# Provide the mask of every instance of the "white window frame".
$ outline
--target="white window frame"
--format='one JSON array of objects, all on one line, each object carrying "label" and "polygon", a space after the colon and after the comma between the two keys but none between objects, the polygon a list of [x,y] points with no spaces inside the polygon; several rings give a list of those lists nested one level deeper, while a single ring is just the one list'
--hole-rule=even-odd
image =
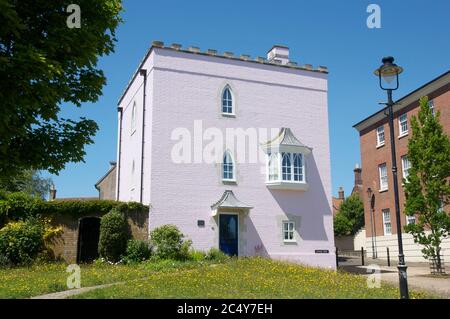
[{"label": "white window frame", "polygon": [[392,224],[390,210],[388,209],[383,209],[382,212],[383,223],[383,227],[384,235],[392,235]]},{"label": "white window frame", "polygon": [[133,158],[131,165],[131,191],[134,191],[135,187],[135,183],[136,177],[135,179],[136,169],[135,161]]},{"label": "white window frame", "polygon": [[[234,159],[230,151],[225,151],[222,158],[221,173],[222,181],[227,182],[235,182],[236,180],[236,167]],[[225,175],[225,159],[227,155],[230,160],[230,163],[227,163],[227,166],[231,165],[231,171],[232,177],[230,178],[226,178]]]},{"label": "white window frame", "polygon": [[[220,106],[221,114],[224,116],[235,116],[235,97],[233,91],[229,85],[226,85],[223,89],[221,95],[220,102]],[[230,99],[227,99],[227,101],[231,101],[231,106],[226,106],[227,108],[231,107],[231,112],[225,112],[224,109],[224,105],[225,97],[224,99],[225,92],[228,90],[230,94]]]},{"label": "white window frame", "polygon": [[[402,169],[402,176],[406,181],[409,175],[409,169],[411,168],[411,164],[410,163],[407,155],[405,155],[401,157]],[[408,163],[408,167],[406,169],[405,165],[405,161],[406,162]]]},{"label": "white window frame", "polygon": [[414,216],[410,216],[406,215],[406,225],[412,224],[416,222],[416,217]]},{"label": "white window frame", "polygon": [[[287,181],[289,182],[293,180],[293,172],[292,153],[285,152],[281,152],[281,172],[282,176],[281,177],[282,181]],[[288,161],[287,165],[284,164],[286,158],[287,162]]]},{"label": "white window frame", "polygon": [[436,112],[434,104],[434,100],[429,100],[428,103],[428,105],[431,110],[433,116],[435,116]]},{"label": "white window frame", "polygon": [[[402,137],[408,134],[408,120],[407,113],[403,113],[405,114],[400,115],[398,119],[399,129],[399,137]],[[406,128],[407,129],[403,129],[403,124],[405,124]]]},{"label": "white window frame", "polygon": [[[376,129],[377,141],[377,147],[381,147],[381,146],[385,145],[385,136],[384,125],[381,126],[380,126]],[[382,142],[380,137],[382,133],[383,138]]]},{"label": "white window frame", "polygon": [[133,135],[135,133],[136,129],[137,106],[136,101],[134,101],[132,106],[131,115],[131,119],[130,134]]},{"label": "white window frame", "polygon": [[[378,165],[379,175],[379,179],[380,191],[384,191],[388,190],[389,185],[388,184],[388,178],[387,167],[386,163],[385,163]],[[386,173],[384,174],[386,175],[382,175],[382,168],[384,167]]]},{"label": "white window frame", "polygon": [[[282,236],[283,242],[296,242],[295,235],[295,223],[294,221],[286,220],[282,222]],[[286,234],[288,238],[286,240]],[[284,226],[287,225],[287,228]]]},{"label": "white window frame", "polygon": [[[272,182],[295,183],[306,183],[305,164],[304,157],[303,153],[297,152],[277,152],[279,151],[267,154],[266,182]],[[297,168],[295,161],[296,157],[300,157],[301,166]],[[283,160],[286,155],[289,160],[289,167],[283,164]],[[283,173],[285,169],[289,175],[287,179],[283,178],[286,173]],[[298,175],[300,178],[299,180],[295,180]]]}]

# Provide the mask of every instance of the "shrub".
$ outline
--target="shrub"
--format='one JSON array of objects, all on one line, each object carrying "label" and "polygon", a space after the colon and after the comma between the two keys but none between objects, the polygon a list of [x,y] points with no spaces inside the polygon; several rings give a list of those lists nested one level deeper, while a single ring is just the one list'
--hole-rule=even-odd
[{"label": "shrub", "polygon": [[202,251],[192,249],[189,253],[189,259],[195,261],[202,261],[206,259],[206,253]]},{"label": "shrub", "polygon": [[206,260],[215,261],[223,261],[229,258],[229,256],[224,253],[220,250],[216,248],[211,248],[207,253],[205,257]]},{"label": "shrub", "polygon": [[148,213],[148,207],[140,203],[132,202],[121,202],[110,200],[87,200],[83,201],[79,200],[61,201],[46,201],[39,198],[33,197],[23,193],[13,193],[0,196],[0,224],[2,219],[15,220],[25,219],[28,216],[35,216],[39,215],[44,216],[67,215],[75,217],[79,217],[93,215],[103,215],[115,208],[119,211],[125,214],[132,213]]},{"label": "shrub", "polygon": [[27,220],[8,223],[5,227],[0,230],[0,255],[2,255],[3,263],[7,260],[13,265],[26,264],[32,262],[44,246],[44,239],[45,227],[42,221],[37,218],[28,218]]},{"label": "shrub", "polygon": [[175,225],[164,225],[154,229],[150,234],[151,241],[155,249],[156,256],[162,259],[169,259],[180,260],[187,259],[189,254],[189,250],[191,245],[191,240],[183,241],[184,236],[178,229]]},{"label": "shrub", "polygon": [[141,262],[150,258],[151,254],[151,247],[149,242],[148,241],[140,240],[129,240],[127,244],[126,252],[125,254],[124,261],[127,263],[136,263]]},{"label": "shrub", "polygon": [[128,225],[125,216],[116,209],[113,209],[101,218],[100,227],[99,250],[99,255],[109,261],[116,262],[120,260],[121,256],[125,253],[127,245],[127,240],[129,236],[128,231]]}]

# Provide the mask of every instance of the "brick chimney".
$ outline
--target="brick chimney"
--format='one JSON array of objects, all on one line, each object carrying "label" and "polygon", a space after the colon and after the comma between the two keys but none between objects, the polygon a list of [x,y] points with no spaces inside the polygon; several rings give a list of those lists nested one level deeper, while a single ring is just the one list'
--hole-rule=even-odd
[{"label": "brick chimney", "polygon": [[338,197],[340,200],[344,200],[345,196],[344,194],[344,190],[343,187],[339,187],[338,193]]},{"label": "brick chimney", "polygon": [[57,191],[54,185],[52,183],[49,193],[49,200],[52,201],[56,199],[56,193]]},{"label": "brick chimney", "polygon": [[354,181],[354,185],[357,186],[362,185],[362,169],[360,168],[358,162],[355,166],[354,171],[354,176],[355,180]]},{"label": "brick chimney", "polygon": [[282,64],[283,65],[287,64],[289,61],[289,48],[285,46],[277,45],[275,45],[268,51],[267,56],[267,60],[270,62],[278,62]]}]

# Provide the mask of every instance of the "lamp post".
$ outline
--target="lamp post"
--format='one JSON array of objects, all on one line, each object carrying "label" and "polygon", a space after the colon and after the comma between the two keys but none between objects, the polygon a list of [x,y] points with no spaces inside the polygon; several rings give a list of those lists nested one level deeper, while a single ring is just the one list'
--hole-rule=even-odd
[{"label": "lamp post", "polygon": [[393,107],[394,103],[392,97],[392,91],[397,90],[399,85],[399,74],[403,72],[403,68],[395,64],[394,64],[394,57],[386,57],[382,59],[382,65],[373,72],[379,79],[380,88],[387,91],[388,100],[386,104],[389,118],[390,138],[391,148],[392,166],[394,193],[395,209],[398,246],[398,264],[399,278],[400,294],[402,299],[408,299],[409,297],[407,279],[407,268],[404,257],[402,238],[400,213],[397,172],[396,156],[394,130],[393,115]]},{"label": "lamp post", "polygon": [[375,196],[373,193],[372,189],[370,187],[367,189],[367,193],[370,205],[370,213],[371,231],[372,251],[372,258],[375,259],[377,258],[376,245],[375,241],[376,235],[374,221],[374,214],[375,200]]}]

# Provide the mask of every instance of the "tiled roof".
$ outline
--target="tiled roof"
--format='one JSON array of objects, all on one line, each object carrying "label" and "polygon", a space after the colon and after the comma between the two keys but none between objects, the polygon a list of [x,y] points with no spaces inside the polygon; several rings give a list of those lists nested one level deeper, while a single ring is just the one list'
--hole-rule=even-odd
[{"label": "tiled roof", "polygon": [[212,205],[211,206],[212,209],[215,210],[219,208],[234,208],[245,209],[249,209],[253,208],[253,207],[237,199],[232,190],[226,190],[218,201]]}]

